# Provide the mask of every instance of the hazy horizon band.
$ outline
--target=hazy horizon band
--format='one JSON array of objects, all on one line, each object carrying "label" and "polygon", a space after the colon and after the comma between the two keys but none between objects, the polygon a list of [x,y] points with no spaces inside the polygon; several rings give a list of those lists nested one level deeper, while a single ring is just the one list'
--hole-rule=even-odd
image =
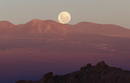
[{"label": "hazy horizon band", "polygon": [[76,24],[76,23],[85,21],[88,22],[95,22],[104,24],[115,24],[127,27],[129,28],[130,26],[130,11],[129,7],[130,1],[128,0],[108,0],[110,1],[102,0],[75,0],[77,1],[71,0],[53,0],[55,1],[49,0],[19,0],[21,1],[15,0],[1,0],[0,3],[0,20],[8,20],[14,23],[15,24],[22,24],[27,22],[33,19],[40,19],[45,20],[49,19],[57,21],[57,17],[60,12],[63,11],[67,11],[71,13],[72,17],[71,25],[72,24]]}]

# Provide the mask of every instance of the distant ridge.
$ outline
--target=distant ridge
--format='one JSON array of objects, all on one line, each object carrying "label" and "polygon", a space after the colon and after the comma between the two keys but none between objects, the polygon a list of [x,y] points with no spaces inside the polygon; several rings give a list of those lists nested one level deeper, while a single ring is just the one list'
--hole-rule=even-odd
[{"label": "distant ridge", "polygon": [[3,33],[15,27],[15,25],[8,21],[0,21],[0,33]]},{"label": "distant ridge", "polygon": [[120,37],[130,37],[130,29],[125,28],[118,25],[110,24],[100,24],[89,22],[81,22],[77,24],[73,25],[65,24],[61,24],[57,22],[50,20],[46,20],[34,19],[24,24],[16,25],[12,24],[11,22],[5,21],[0,21],[0,35],[1,37],[1,33],[8,36],[11,36],[11,34],[15,35],[19,35],[20,33],[21,37],[23,33],[23,36],[28,34],[31,35],[29,34],[37,35],[41,34],[48,35],[65,35],[69,33],[70,34],[88,34],[101,35],[105,36]]}]

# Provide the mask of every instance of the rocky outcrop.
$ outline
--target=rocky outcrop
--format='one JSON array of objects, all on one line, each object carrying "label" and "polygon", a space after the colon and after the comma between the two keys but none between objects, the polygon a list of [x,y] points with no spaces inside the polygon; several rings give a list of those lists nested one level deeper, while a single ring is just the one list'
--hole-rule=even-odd
[{"label": "rocky outcrop", "polygon": [[74,72],[64,75],[53,75],[53,72],[50,72],[44,75],[42,79],[38,81],[25,81],[23,80],[15,82],[18,83],[130,83],[130,71],[126,71],[119,68],[113,67],[108,66],[103,60],[102,62],[100,62],[95,65],[88,64],[85,66],[80,68],[80,71]]}]

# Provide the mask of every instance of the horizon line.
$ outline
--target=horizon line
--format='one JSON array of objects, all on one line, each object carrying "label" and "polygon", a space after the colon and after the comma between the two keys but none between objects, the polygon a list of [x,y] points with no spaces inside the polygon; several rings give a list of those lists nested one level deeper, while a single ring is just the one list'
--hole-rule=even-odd
[{"label": "horizon line", "polygon": [[19,25],[28,23],[32,21],[51,21],[64,25],[74,25],[82,23],[90,23],[95,24],[108,25],[113,25],[118,26],[129,29],[130,28],[117,24],[113,24],[109,23],[111,24],[107,23],[100,23],[92,22],[88,21],[90,22],[84,21],[79,22],[72,24],[73,23],[63,24],[55,20],[47,19],[46,20],[34,18],[34,19],[27,21],[24,23],[20,23],[16,24],[18,23],[13,23],[12,21],[8,20],[0,20],[0,22],[8,22],[14,25]]}]

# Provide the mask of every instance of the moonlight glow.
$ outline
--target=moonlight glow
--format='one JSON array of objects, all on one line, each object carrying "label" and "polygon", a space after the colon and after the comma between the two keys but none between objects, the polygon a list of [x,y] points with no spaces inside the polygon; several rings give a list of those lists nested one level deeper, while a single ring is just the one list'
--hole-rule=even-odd
[{"label": "moonlight glow", "polygon": [[66,24],[70,22],[71,20],[71,14],[68,12],[65,11],[61,12],[58,16],[58,21],[63,24]]}]

